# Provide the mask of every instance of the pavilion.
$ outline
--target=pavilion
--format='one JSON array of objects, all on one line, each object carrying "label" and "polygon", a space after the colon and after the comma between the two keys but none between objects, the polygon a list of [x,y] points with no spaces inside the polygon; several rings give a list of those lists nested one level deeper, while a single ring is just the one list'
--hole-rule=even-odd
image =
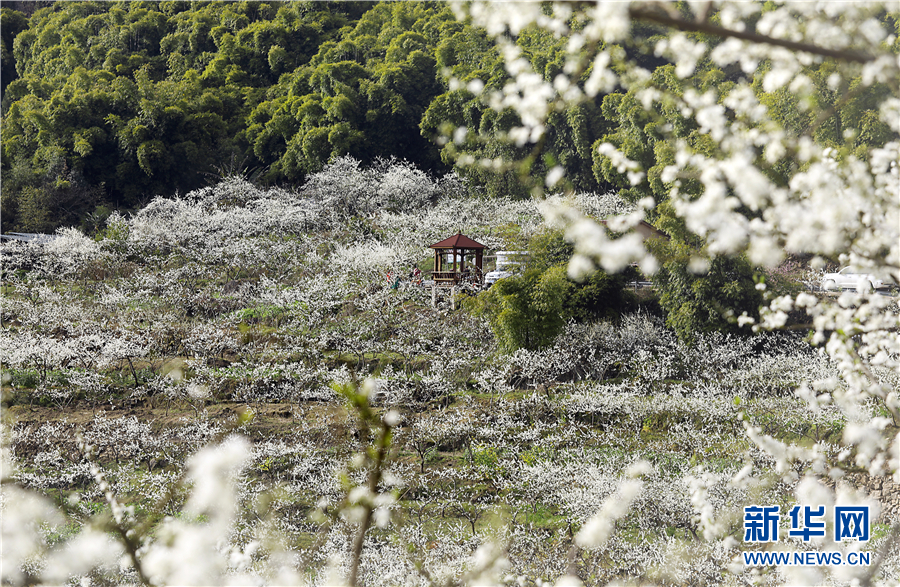
[{"label": "pavilion", "polygon": [[[433,244],[428,247],[434,249],[434,268],[432,275],[435,285],[455,286],[462,282],[479,283],[483,282],[483,255],[485,246],[464,235],[458,233],[453,236]],[[467,267],[466,260],[467,256],[475,258],[471,260],[471,265]]]},{"label": "pavilion", "polygon": [[[434,268],[432,272],[433,285],[432,290],[432,305],[436,306],[439,288],[450,288],[451,308],[456,309],[455,297],[458,287],[461,283],[479,285],[483,283],[483,255],[485,246],[464,235],[458,233],[453,236],[433,244],[428,247],[434,249]],[[471,260],[467,266],[467,256]]]}]

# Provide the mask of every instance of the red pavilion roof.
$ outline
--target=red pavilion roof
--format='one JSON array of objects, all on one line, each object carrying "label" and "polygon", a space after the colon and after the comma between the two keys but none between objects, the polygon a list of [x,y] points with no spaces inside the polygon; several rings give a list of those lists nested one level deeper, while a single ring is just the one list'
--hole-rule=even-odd
[{"label": "red pavilion roof", "polygon": [[429,248],[438,249],[482,249],[486,248],[485,246],[460,233],[431,245]]}]

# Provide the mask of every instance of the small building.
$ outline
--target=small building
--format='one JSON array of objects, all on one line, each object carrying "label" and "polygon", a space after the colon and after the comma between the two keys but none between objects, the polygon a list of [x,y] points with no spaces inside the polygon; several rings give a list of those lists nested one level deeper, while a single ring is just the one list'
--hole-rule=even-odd
[{"label": "small building", "polygon": [[464,235],[458,234],[433,244],[428,247],[434,249],[434,268],[432,275],[435,286],[456,286],[463,282],[482,284],[483,280],[483,255],[485,246]]},{"label": "small building", "polygon": [[527,263],[529,256],[528,251],[497,251],[495,269],[485,274],[484,280],[484,284],[487,288],[491,286],[500,279],[514,275],[523,271]]}]

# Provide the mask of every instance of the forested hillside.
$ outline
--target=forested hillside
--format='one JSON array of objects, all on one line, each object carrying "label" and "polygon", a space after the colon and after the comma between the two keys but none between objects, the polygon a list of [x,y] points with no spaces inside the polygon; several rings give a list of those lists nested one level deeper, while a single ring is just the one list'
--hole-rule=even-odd
[{"label": "forested hillside", "polygon": [[[154,196],[188,192],[230,172],[246,172],[265,184],[296,184],[336,156],[349,154],[367,164],[380,157],[405,159],[428,171],[448,171],[453,161],[442,156],[435,138],[444,120],[461,121],[485,130],[514,123],[513,118],[488,115],[472,93],[448,91],[447,76],[486,78],[499,87],[507,76],[494,48],[483,32],[458,21],[445,3],[191,2],[64,2],[40,9],[29,16],[3,8],[3,230],[50,231],[119,209],[135,208]],[[580,150],[585,186],[597,187],[589,171],[588,137]],[[545,38],[536,37],[521,42],[552,51]],[[486,156],[503,154],[503,145],[484,146]],[[519,190],[497,184],[494,193]]]},{"label": "forested hillside", "polygon": [[[90,230],[113,209],[132,210],[158,195],[185,193],[238,171],[266,184],[296,185],[337,156],[350,155],[366,164],[378,158],[403,158],[424,170],[443,173],[459,163],[489,161],[491,165],[461,165],[458,170],[492,196],[528,196],[531,185],[522,179],[541,178],[556,164],[567,168],[567,180],[578,192],[622,188],[625,196],[640,197],[595,146],[609,141],[648,170],[648,187],[657,197],[666,193],[659,174],[674,159],[671,144],[661,140],[660,128],[670,125],[678,137],[697,145],[709,138],[675,108],[660,106],[651,117],[639,106],[634,89],[606,83],[587,66],[578,82],[598,97],[549,112],[540,142],[507,132],[524,126],[512,95],[508,107],[492,109],[480,96],[490,90],[509,90],[512,77],[487,30],[457,19],[449,4],[424,2],[169,2],[75,2],[11,3],[2,9],[3,231],[51,232],[61,225],[79,225]],[[772,65],[763,61],[748,72],[702,60],[697,65],[698,90],[719,85],[724,95],[731,84],[750,77],[762,102],[792,131],[809,134],[819,142],[860,152],[885,143],[891,133],[872,108],[890,90],[886,83],[865,84],[857,92],[831,85],[832,63],[810,63],[807,70],[816,87],[806,94],[782,87],[773,92],[762,80]],[[566,68],[566,40],[531,24],[514,37],[515,46],[542,82],[553,82]],[[665,54],[634,54],[656,83],[683,92],[680,76]],[[632,26],[631,47],[657,42],[666,29],[639,21]],[[698,33],[693,37],[714,48],[721,40]],[[890,14],[883,14],[884,25],[897,28]],[[861,129],[848,139],[845,129]],[[584,24],[572,16],[575,31]]]}]

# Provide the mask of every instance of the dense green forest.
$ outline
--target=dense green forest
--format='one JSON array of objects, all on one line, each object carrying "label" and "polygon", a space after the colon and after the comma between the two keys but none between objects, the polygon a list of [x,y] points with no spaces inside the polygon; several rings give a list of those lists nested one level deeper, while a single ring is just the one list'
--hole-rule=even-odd
[{"label": "dense green forest", "polygon": [[[494,43],[484,31],[457,19],[449,5],[438,2],[73,2],[9,3],[2,11],[2,231],[48,232],[67,224],[92,229],[113,209],[133,210],[158,195],[182,194],[237,172],[265,185],[297,186],[335,157],[349,154],[365,164],[381,159],[402,158],[431,173],[440,175],[454,168],[487,195],[528,196],[529,187],[522,177],[541,178],[553,165],[564,165],[570,187],[582,191],[622,189],[627,199],[667,192],[658,175],[673,156],[657,129],[669,124],[680,138],[700,144],[705,138],[675,110],[660,105],[657,118],[649,120],[632,95],[612,89],[600,98],[552,113],[544,137],[535,145],[518,145],[504,134],[520,122],[514,110],[493,110],[480,90],[501,90],[510,78]],[[876,85],[835,104],[847,89],[828,86],[829,62],[811,66],[820,85],[805,104],[785,89],[767,96],[765,102],[796,130],[849,152],[860,146],[885,143],[890,132],[871,107],[888,87]],[[532,26],[513,39],[536,73],[551,81],[565,68],[565,40]],[[608,141],[649,170],[645,184],[631,188],[595,147]],[[674,88],[686,85],[663,58],[647,60],[642,65],[653,72],[652,82]],[[702,84],[727,84],[746,74],[700,63]],[[633,27],[632,45],[658,40],[665,30],[642,23]],[[518,167],[456,166],[461,153],[473,160],[519,161]],[[842,132],[844,126],[865,130],[852,138]],[[446,140],[460,126],[469,132]]]}]

